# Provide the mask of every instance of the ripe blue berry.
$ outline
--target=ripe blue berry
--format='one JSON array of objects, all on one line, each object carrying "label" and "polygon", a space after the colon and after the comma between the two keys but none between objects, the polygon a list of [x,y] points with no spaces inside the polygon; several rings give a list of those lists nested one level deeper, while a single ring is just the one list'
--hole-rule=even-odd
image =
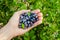
[{"label": "ripe blue berry", "polygon": [[28,16],[24,17],[27,19],[25,20],[29,20],[29,17]]},{"label": "ripe blue berry", "polygon": [[26,22],[26,19],[23,19],[23,23]]},{"label": "ripe blue berry", "polygon": [[26,13],[23,15],[28,16],[28,14]]},{"label": "ripe blue berry", "polygon": [[27,21],[28,25],[30,22],[31,21]]},{"label": "ripe blue berry", "polygon": [[20,18],[21,19],[25,18],[21,15]]},{"label": "ripe blue berry", "polygon": [[20,20],[19,19],[19,23],[22,23],[24,21]]},{"label": "ripe blue berry", "polygon": [[28,24],[28,27],[31,27],[31,24]]}]

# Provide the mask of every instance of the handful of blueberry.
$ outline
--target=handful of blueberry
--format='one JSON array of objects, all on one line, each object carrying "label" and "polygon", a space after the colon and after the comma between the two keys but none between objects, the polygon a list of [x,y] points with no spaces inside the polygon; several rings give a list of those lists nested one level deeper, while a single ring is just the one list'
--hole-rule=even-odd
[{"label": "handful of blueberry", "polygon": [[38,21],[38,17],[36,13],[35,13],[28,12],[24,13],[20,15],[19,24],[19,28],[23,28],[24,29],[30,27],[36,22]]}]

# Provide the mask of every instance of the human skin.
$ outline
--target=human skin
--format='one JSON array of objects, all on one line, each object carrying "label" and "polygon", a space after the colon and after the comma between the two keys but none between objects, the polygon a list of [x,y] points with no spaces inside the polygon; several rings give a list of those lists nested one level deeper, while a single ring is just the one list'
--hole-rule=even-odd
[{"label": "human skin", "polygon": [[24,13],[25,12],[30,12],[30,10],[23,10],[15,12],[13,16],[11,17],[9,21],[4,27],[0,29],[0,40],[10,40],[14,37],[20,35],[22,35],[30,30],[38,25],[42,23],[43,16],[41,12],[39,11],[41,10],[36,9],[38,10],[31,11],[37,14],[38,15],[38,19],[39,19],[35,24],[34,22],[33,26],[26,29],[18,28],[19,20],[20,14]]}]

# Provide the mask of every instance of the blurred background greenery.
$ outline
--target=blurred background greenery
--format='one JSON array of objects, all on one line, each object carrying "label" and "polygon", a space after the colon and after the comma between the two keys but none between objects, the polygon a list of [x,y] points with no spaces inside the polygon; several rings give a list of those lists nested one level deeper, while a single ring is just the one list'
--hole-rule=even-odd
[{"label": "blurred background greenery", "polygon": [[43,23],[39,25],[35,28],[34,28],[28,32],[21,36],[18,36],[12,39],[13,40],[60,40],[60,0],[0,0],[0,25],[3,26],[7,23],[10,18],[14,13],[15,12],[19,10],[27,9],[25,10],[30,9],[31,10],[40,9],[43,14],[44,20],[43,18]]}]

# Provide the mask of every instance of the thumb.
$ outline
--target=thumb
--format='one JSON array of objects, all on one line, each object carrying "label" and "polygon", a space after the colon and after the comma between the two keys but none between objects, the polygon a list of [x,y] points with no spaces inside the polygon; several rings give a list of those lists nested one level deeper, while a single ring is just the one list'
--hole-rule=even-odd
[{"label": "thumb", "polygon": [[19,16],[21,16],[19,15],[26,12],[30,12],[30,10],[23,10],[15,12],[16,13],[13,15],[17,16],[15,15]]}]

